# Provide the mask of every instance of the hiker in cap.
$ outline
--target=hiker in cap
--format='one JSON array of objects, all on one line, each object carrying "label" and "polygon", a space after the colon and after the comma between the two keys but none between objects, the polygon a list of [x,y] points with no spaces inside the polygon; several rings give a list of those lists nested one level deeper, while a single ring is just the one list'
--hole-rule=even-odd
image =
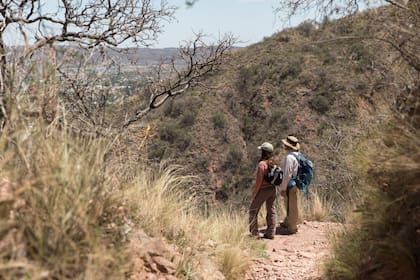
[{"label": "hiker in cap", "polygon": [[252,194],[252,201],[249,210],[249,228],[251,236],[259,237],[258,224],[258,212],[265,201],[267,213],[266,216],[267,229],[263,237],[270,239],[274,239],[276,219],[276,207],[275,203],[276,195],[276,191],[275,186],[265,181],[264,178],[268,171],[268,165],[274,162],[274,150],[273,145],[267,142],[265,142],[257,148],[261,150],[261,156],[257,168],[255,185]]},{"label": "hiker in cap", "polygon": [[287,215],[284,221],[280,225],[280,230],[279,234],[293,234],[297,232],[298,213],[297,200],[297,188],[295,180],[292,178],[296,178],[298,170],[299,164],[295,156],[297,156],[299,151],[300,147],[299,141],[297,137],[293,135],[289,135],[284,139],[282,139],[283,144],[287,154],[284,160],[283,165],[283,180],[279,188],[281,196],[283,196],[285,200],[285,204]]}]

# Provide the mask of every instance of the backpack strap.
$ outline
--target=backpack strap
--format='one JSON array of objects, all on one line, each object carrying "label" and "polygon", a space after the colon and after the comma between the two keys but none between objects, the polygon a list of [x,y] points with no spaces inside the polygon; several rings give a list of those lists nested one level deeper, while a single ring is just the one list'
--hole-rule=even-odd
[{"label": "backpack strap", "polygon": [[269,163],[269,159],[266,159],[265,161],[267,166],[266,170],[264,174],[265,177],[269,172],[270,164]]}]

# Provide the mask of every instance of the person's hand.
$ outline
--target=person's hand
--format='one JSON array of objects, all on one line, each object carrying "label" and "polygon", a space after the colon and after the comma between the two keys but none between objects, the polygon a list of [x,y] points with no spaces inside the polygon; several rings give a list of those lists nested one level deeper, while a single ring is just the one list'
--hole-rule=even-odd
[{"label": "person's hand", "polygon": [[286,191],[283,190],[280,192],[281,196],[286,197]]}]

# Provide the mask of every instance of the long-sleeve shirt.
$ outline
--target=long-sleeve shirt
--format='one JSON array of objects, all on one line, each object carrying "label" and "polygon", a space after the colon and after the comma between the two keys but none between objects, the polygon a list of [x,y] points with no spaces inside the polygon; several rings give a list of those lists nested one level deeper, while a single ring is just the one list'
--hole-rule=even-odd
[{"label": "long-sleeve shirt", "polygon": [[268,170],[268,164],[266,160],[263,160],[258,163],[256,175],[256,179],[254,191],[255,194],[262,188],[269,186],[270,186],[270,183],[266,182],[264,179],[265,174],[267,174]]},{"label": "long-sleeve shirt", "polygon": [[295,178],[297,176],[298,168],[299,165],[297,160],[293,154],[298,155],[298,153],[296,152],[289,152],[289,153],[285,158],[283,164],[283,179],[279,189],[281,190],[279,191],[286,191],[288,185],[291,178]]}]

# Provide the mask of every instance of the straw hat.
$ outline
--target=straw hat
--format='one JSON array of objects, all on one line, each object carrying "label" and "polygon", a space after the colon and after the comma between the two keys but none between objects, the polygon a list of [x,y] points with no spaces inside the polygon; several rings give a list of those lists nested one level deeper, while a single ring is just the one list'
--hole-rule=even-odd
[{"label": "straw hat", "polygon": [[298,151],[300,148],[300,146],[298,138],[292,135],[290,135],[285,138],[287,139],[282,139],[283,144],[288,147],[296,151]]}]

